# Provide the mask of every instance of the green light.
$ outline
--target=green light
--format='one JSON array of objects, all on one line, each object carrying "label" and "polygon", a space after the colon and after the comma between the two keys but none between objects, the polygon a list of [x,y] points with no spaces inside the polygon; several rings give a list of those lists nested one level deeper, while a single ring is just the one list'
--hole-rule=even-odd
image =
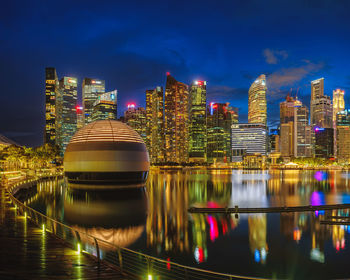
[{"label": "green light", "polygon": [[80,253],[81,251],[80,243],[78,243],[77,246],[77,253]]}]

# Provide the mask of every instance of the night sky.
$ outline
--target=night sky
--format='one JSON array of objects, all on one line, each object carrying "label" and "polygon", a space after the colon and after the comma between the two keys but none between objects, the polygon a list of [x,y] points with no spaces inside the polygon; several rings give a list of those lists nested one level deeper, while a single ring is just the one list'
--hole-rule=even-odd
[{"label": "night sky", "polygon": [[248,90],[250,85],[262,72],[268,76],[268,123],[275,127],[279,120],[279,104],[284,98],[287,92],[292,90],[294,96],[299,87],[298,97],[309,106],[310,80],[325,77],[325,93],[331,96],[332,90],[339,87],[346,90],[346,108],[350,101],[350,1],[323,0],[281,1],[244,0],[210,1],[86,1],[3,1],[0,13],[0,74],[1,86],[0,119],[0,132],[21,144],[36,146],[42,144],[44,125],[45,67],[56,67],[59,78],[71,75],[79,79],[78,93],[81,94],[81,82],[84,77],[106,79],[106,91],[118,89],[118,114],[124,111],[127,102],[132,101],[141,106],[145,106],[145,90],[160,85],[164,86],[167,70],[179,81],[189,84],[196,79],[207,80],[208,102],[229,102],[240,109],[240,121],[247,122]]}]

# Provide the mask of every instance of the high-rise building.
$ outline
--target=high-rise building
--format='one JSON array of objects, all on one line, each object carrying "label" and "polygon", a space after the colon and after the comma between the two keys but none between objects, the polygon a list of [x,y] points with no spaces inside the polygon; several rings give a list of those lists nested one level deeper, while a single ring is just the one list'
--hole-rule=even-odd
[{"label": "high-rise building", "polygon": [[279,152],[280,150],[280,129],[270,129],[269,136],[269,146],[270,152]]},{"label": "high-rise building", "polygon": [[328,128],[316,127],[314,128],[315,138],[315,157],[325,158],[329,158],[334,156],[334,146],[333,139],[334,133],[333,128]]},{"label": "high-rise building", "polygon": [[311,101],[321,97],[324,96],[324,78],[322,78],[312,81],[311,82]]},{"label": "high-rise building", "polygon": [[337,159],[340,160],[344,160],[349,161],[350,159],[350,110],[344,110],[340,112],[338,112],[337,117],[336,125],[337,133],[336,132],[337,138]]},{"label": "high-rise building", "polygon": [[189,111],[189,162],[198,162],[202,163],[206,162],[207,135],[206,114],[206,81],[196,81],[190,86]]},{"label": "high-rise building", "polygon": [[116,120],[117,118],[117,90],[113,90],[115,91],[106,92],[98,95],[98,99],[94,102],[93,107],[92,115],[91,117],[92,121],[103,120]]},{"label": "high-rise building", "polygon": [[127,107],[129,108],[124,112],[124,119],[125,123],[134,129],[142,138],[144,142],[147,142],[146,131],[146,112],[145,108],[141,107],[136,108],[135,104],[133,103],[129,103]]},{"label": "high-rise building", "polygon": [[150,90],[146,90],[146,132],[147,138],[146,143],[148,150],[150,158],[151,163],[159,163],[164,162],[165,155],[164,144],[164,107],[163,88],[159,86],[154,89]]},{"label": "high-rise building", "polygon": [[254,155],[259,154],[263,156],[267,154],[267,128],[265,125],[256,123],[250,123],[246,124],[233,124],[231,129],[232,155],[232,161],[237,162],[242,161],[242,158],[246,155]]},{"label": "high-rise building", "polygon": [[207,162],[211,163],[222,162],[227,162],[231,161],[231,125],[238,122],[238,108],[233,107],[229,106],[229,103],[217,103],[211,102],[207,108]]},{"label": "high-rise building", "polygon": [[82,96],[84,115],[84,123],[87,124],[91,122],[92,120],[93,105],[97,99],[99,95],[105,92],[105,81],[103,80],[87,78],[84,78],[82,86]]},{"label": "high-rise building", "polygon": [[312,138],[311,127],[309,124],[309,109],[298,100],[297,99],[295,104],[294,127],[294,157],[312,157]]},{"label": "high-rise building", "polygon": [[333,91],[333,120],[334,138],[334,154],[337,155],[337,142],[336,144],[337,138],[337,134],[336,136],[337,130],[337,113],[342,111],[345,109],[344,92],[345,94],[344,90],[338,89],[334,90]]},{"label": "high-rise building", "polygon": [[313,112],[311,116],[311,123],[313,127],[329,128],[333,128],[333,111],[331,98],[325,95],[323,96],[315,99],[311,101],[312,112]]},{"label": "high-rise building", "polygon": [[266,125],[267,121],[267,112],[266,93],[267,89],[266,82],[266,76],[264,75],[260,75],[253,83],[251,86],[249,90],[248,105],[248,122],[251,123],[257,123]]},{"label": "high-rise building", "polygon": [[83,107],[79,105],[76,107],[77,121],[77,130],[78,130],[84,126],[83,108]]},{"label": "high-rise building", "polygon": [[312,155],[311,144],[311,128],[309,124],[309,112],[307,107],[303,105],[301,101],[292,97],[288,94],[285,101],[280,103],[280,121],[281,125],[280,138],[280,149],[282,157],[309,157]]},{"label": "high-rise building", "polygon": [[337,113],[345,110],[344,91],[345,90],[337,89],[335,90],[333,90],[333,120],[335,125],[336,125],[337,117]]},{"label": "high-rise building", "polygon": [[52,145],[56,145],[56,99],[58,94],[60,90],[59,85],[56,69],[51,67],[45,68],[45,123],[44,142]]},{"label": "high-rise building", "polygon": [[189,133],[189,111],[188,113],[189,97],[188,86],[185,84],[177,81],[167,72],[167,77],[164,102],[165,108],[164,112],[165,144],[166,161],[168,162],[183,163],[188,161]]},{"label": "high-rise building", "polygon": [[64,77],[60,80],[59,84],[61,91],[61,97],[57,98],[56,102],[61,104],[58,106],[58,114],[57,119],[59,123],[59,127],[57,131],[57,139],[60,147],[61,155],[63,155],[65,149],[69,142],[71,138],[75,133],[77,129],[77,117],[76,113],[77,101],[77,78],[71,77]]}]

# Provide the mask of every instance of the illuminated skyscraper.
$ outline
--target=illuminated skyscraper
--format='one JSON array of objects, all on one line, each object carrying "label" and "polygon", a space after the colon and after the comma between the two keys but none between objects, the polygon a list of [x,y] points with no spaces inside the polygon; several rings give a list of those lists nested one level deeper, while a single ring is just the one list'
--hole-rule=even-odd
[{"label": "illuminated skyscraper", "polygon": [[130,103],[129,102],[127,111],[124,112],[124,120],[126,124],[127,124],[135,130],[142,138],[145,143],[146,143],[147,139],[146,134],[146,112],[145,108],[141,107],[136,108],[134,103]]},{"label": "illuminated skyscraper", "polygon": [[333,90],[333,120],[335,125],[336,125],[337,117],[337,113],[343,111],[344,111],[345,107],[344,94],[345,93],[344,90],[336,89],[337,90]]},{"label": "illuminated skyscraper", "polygon": [[77,99],[77,79],[73,77],[63,77],[59,83],[61,91],[61,96],[55,101],[61,103],[58,107],[57,113],[58,113],[57,119],[59,123],[59,127],[57,131],[58,135],[57,139],[59,143],[60,149],[62,156],[71,138],[75,133],[77,129],[77,117],[76,113]]},{"label": "illuminated skyscraper", "polygon": [[231,125],[238,122],[238,108],[233,107],[229,106],[229,103],[217,103],[211,102],[207,109],[207,161],[210,163],[223,162],[227,162],[231,161]]},{"label": "illuminated skyscraper", "polygon": [[327,128],[317,127],[318,126],[314,127],[315,139],[315,157],[324,158],[329,158],[334,156],[334,140],[333,142],[334,133],[333,128]]},{"label": "illuminated skyscraper", "polygon": [[285,101],[280,103],[280,122],[281,126],[280,141],[280,149],[282,157],[309,157],[312,155],[311,144],[311,128],[309,124],[309,112],[307,107],[303,105],[301,101],[292,97],[288,94]]},{"label": "illuminated skyscraper", "polygon": [[204,163],[206,160],[207,133],[206,118],[206,81],[196,81],[190,86],[189,111],[190,115],[189,116],[189,162],[199,162]]},{"label": "illuminated skyscraper", "polygon": [[60,90],[59,85],[56,69],[51,67],[45,69],[46,76],[45,77],[45,122],[44,142],[52,145],[56,145],[56,99],[58,94]]},{"label": "illuminated skyscraper", "polygon": [[103,120],[116,120],[117,118],[117,90],[113,90],[115,91],[106,92],[106,93],[99,94],[97,99],[94,103],[93,106],[92,117],[92,121]]},{"label": "illuminated skyscraper", "polygon": [[97,99],[99,95],[100,94],[105,92],[105,81],[103,80],[87,78],[84,78],[82,86],[82,98],[83,102],[84,118],[84,123],[87,124],[91,122],[92,120],[93,105]]},{"label": "illuminated skyscraper", "polygon": [[232,155],[232,161],[237,162],[242,161],[242,158],[246,155],[252,155],[259,154],[265,156],[267,152],[267,127],[262,124],[258,124],[251,123],[247,124],[233,124],[231,129]]},{"label": "illuminated skyscraper", "polygon": [[77,122],[77,130],[78,130],[84,126],[83,110],[83,107],[81,106],[76,106]]},{"label": "illuminated skyscraper", "polygon": [[333,90],[333,119],[334,139],[334,152],[336,156],[337,154],[337,142],[336,144],[337,137],[336,132],[337,134],[337,114],[345,109],[344,92],[344,90],[336,89],[337,90]]},{"label": "illuminated skyscraper", "polygon": [[266,76],[264,75],[260,75],[254,82],[251,86],[249,90],[248,103],[248,122],[251,123],[259,123],[265,125],[266,125],[267,121],[267,116],[266,93],[267,89],[266,84]]},{"label": "illuminated skyscraper", "polygon": [[339,160],[343,160],[350,161],[350,110],[343,110],[345,111],[338,112],[337,117],[336,125],[337,133],[337,157]]},{"label": "illuminated skyscraper", "polygon": [[188,86],[185,84],[177,81],[167,72],[167,77],[164,102],[165,106],[164,115],[165,113],[165,143],[166,161],[169,162],[183,163],[188,161],[189,132],[189,112],[188,114],[189,97]]},{"label": "illuminated skyscraper", "polygon": [[146,143],[148,150],[150,158],[151,163],[157,163],[164,162],[165,153],[164,146],[164,111],[163,92],[163,88],[158,86],[154,89],[150,90],[146,90],[146,129],[147,139]]}]

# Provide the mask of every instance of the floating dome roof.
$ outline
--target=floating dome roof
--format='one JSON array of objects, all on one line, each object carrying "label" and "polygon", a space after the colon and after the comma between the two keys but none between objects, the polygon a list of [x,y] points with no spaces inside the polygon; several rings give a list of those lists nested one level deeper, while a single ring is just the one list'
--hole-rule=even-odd
[{"label": "floating dome roof", "polygon": [[145,145],[139,134],[130,127],[122,122],[111,120],[103,120],[91,123],[79,130],[72,138],[66,149],[64,157],[64,163],[65,173],[71,183],[83,183],[92,184],[90,183],[129,184],[144,183],[147,178],[149,167],[149,156]]},{"label": "floating dome roof", "polygon": [[144,143],[142,139],[138,133],[130,127],[122,122],[110,120],[104,120],[91,123],[79,130],[71,139],[70,143],[102,142],[119,142]]}]

